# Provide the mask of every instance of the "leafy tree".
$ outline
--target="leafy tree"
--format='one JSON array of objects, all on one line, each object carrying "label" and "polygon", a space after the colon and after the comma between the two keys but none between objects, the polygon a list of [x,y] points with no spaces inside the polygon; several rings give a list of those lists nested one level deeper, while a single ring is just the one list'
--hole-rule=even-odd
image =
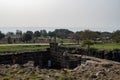
[{"label": "leafy tree", "polygon": [[41,36],[46,37],[47,35],[47,31],[45,30],[40,30]]},{"label": "leafy tree", "polygon": [[14,33],[13,32],[9,32],[5,35],[8,37],[10,37],[14,36]]},{"label": "leafy tree", "polygon": [[75,37],[75,33],[71,33],[69,34],[68,35],[69,40],[70,39],[74,39]]},{"label": "leafy tree", "polygon": [[0,30],[0,39],[3,39],[5,37],[5,33],[4,35]]},{"label": "leafy tree", "polygon": [[31,35],[32,36],[33,36],[33,32],[31,31],[27,31],[26,33]]},{"label": "leafy tree", "polygon": [[94,44],[93,41],[89,40],[84,40],[83,43],[83,45],[87,45],[87,48],[89,54],[89,52],[90,46]]},{"label": "leafy tree", "polygon": [[116,43],[119,43],[120,41],[120,30],[118,30],[114,32],[113,31],[112,38]]},{"label": "leafy tree", "polygon": [[16,35],[18,40],[21,41],[22,41],[22,31],[20,30],[16,30]]},{"label": "leafy tree", "polygon": [[41,36],[41,33],[39,31],[35,31],[34,33],[34,37],[36,37],[36,38]]},{"label": "leafy tree", "polygon": [[87,30],[79,32],[82,39],[85,40],[95,40],[98,36],[99,35],[95,32],[90,30]]},{"label": "leafy tree", "polygon": [[80,36],[79,32],[77,32],[74,34],[74,39],[77,41],[78,45],[80,40]]},{"label": "leafy tree", "polygon": [[22,31],[20,30],[16,30],[16,35],[18,36],[22,36]]},{"label": "leafy tree", "polygon": [[48,36],[52,37],[51,38],[56,36],[54,32],[49,31],[48,34]]},{"label": "leafy tree", "polygon": [[9,44],[13,43],[12,42],[12,40],[10,36],[8,37],[7,38],[8,45]]},{"label": "leafy tree", "polygon": [[99,35],[100,39],[105,40],[109,40],[110,39],[112,34],[109,32],[101,32],[100,37]]},{"label": "leafy tree", "polygon": [[72,33],[73,33],[73,32],[67,29],[57,29],[53,32],[55,33],[57,37],[64,39],[64,38],[68,38],[68,35]]},{"label": "leafy tree", "polygon": [[24,42],[27,42],[31,40],[32,39],[32,35],[29,33],[24,33],[22,39]]}]

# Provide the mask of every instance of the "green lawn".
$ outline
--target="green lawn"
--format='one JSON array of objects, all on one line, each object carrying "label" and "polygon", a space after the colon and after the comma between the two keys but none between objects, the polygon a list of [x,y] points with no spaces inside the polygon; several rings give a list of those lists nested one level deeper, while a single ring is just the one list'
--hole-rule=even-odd
[{"label": "green lawn", "polygon": [[90,47],[101,49],[120,49],[120,42],[119,44],[115,43],[106,43],[102,44],[95,44]]},{"label": "green lawn", "polygon": [[38,45],[28,44],[30,45],[26,44],[21,45],[23,44],[19,45],[15,45],[17,44],[13,45],[0,45],[0,50],[1,52],[8,51],[34,51],[43,50],[49,47],[49,45]]}]

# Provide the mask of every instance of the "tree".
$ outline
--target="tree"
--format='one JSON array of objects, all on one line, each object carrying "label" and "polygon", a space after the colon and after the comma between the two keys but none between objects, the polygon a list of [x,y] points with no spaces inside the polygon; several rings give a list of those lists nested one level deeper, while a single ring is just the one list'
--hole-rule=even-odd
[{"label": "tree", "polygon": [[100,39],[105,40],[109,40],[110,39],[112,34],[109,32],[101,32],[100,37],[99,35]]},{"label": "tree", "polygon": [[52,37],[51,38],[55,36],[56,36],[54,32],[49,31],[48,34],[48,36]]},{"label": "tree", "polygon": [[22,31],[20,30],[16,30],[16,36],[19,41],[22,41]]},{"label": "tree", "polygon": [[18,36],[22,36],[22,31],[20,30],[16,30],[16,35]]},{"label": "tree", "polygon": [[41,36],[46,37],[47,35],[47,31],[45,30],[40,30]]},{"label": "tree", "polygon": [[74,39],[75,37],[75,33],[71,33],[69,34],[68,35],[69,40],[70,39]]},{"label": "tree", "polygon": [[114,40],[117,44],[118,43],[120,42],[120,30],[116,30],[118,31],[113,32],[112,36],[113,42]]},{"label": "tree", "polygon": [[74,38],[77,42],[78,45],[80,40],[80,36],[79,32],[77,32],[74,34]]},{"label": "tree", "polygon": [[38,38],[39,36],[40,38],[41,34],[39,31],[35,31],[34,33],[34,37]]},{"label": "tree", "polygon": [[9,44],[13,43],[12,42],[12,40],[10,36],[8,37],[7,38],[8,45]]},{"label": "tree", "polygon": [[72,33],[73,33],[73,32],[67,29],[57,29],[53,32],[55,33],[57,37],[64,39],[64,38],[68,38],[68,35]]},{"label": "tree", "polygon": [[31,31],[27,31],[26,33],[31,35],[32,36],[33,36],[33,32]]},{"label": "tree", "polygon": [[87,30],[79,32],[82,39],[85,40],[95,40],[98,36],[99,35],[95,32],[90,30]]},{"label": "tree", "polygon": [[0,30],[0,39],[3,39],[5,37],[5,33],[4,35]]},{"label": "tree", "polygon": [[88,54],[89,54],[90,46],[94,44],[93,41],[89,40],[84,40],[83,43],[83,45],[87,45]]},{"label": "tree", "polygon": [[22,39],[24,42],[27,42],[31,40],[32,39],[32,35],[29,33],[24,33]]},{"label": "tree", "polygon": [[14,33],[13,32],[9,32],[5,35],[8,37],[10,37],[14,36]]}]

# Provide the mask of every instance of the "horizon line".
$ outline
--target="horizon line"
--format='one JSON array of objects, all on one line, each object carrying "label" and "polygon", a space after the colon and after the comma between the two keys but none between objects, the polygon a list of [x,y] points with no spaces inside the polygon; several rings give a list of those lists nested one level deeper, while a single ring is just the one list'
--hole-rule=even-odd
[{"label": "horizon line", "polygon": [[[74,32],[88,30],[102,32],[113,32],[117,30],[120,30],[120,29],[112,30],[100,29],[102,30],[95,28],[90,28],[92,29],[88,28],[74,27],[56,27],[58,28],[54,27],[39,27],[41,26],[37,27],[29,27],[31,26],[27,27],[29,26],[23,27],[17,27],[13,26],[15,27],[10,27],[6,26],[6,27],[0,27],[0,31],[4,33],[11,32],[16,32],[16,30],[20,30],[24,32],[27,31],[35,31],[39,30],[37,31],[42,30],[46,30],[47,32],[50,31],[54,31],[56,29],[67,29]],[[6,29],[7,28],[7,31]]]}]

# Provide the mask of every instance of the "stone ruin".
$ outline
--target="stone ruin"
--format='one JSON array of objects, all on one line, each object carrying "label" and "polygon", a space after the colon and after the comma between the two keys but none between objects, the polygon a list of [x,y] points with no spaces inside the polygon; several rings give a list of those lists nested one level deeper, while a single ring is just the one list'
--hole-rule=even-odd
[{"label": "stone ruin", "polygon": [[99,50],[91,48],[90,51],[90,53],[88,54],[84,54],[88,52],[84,51],[83,54],[85,55],[99,58],[104,59],[115,61],[120,62],[120,49],[106,50]]},{"label": "stone ruin", "polygon": [[59,48],[58,43],[50,43],[50,47],[51,59],[54,63],[52,64],[57,67],[68,68],[72,69],[76,67],[81,64],[81,57],[79,56],[75,56],[71,55],[69,51],[64,47],[60,47]]},{"label": "stone ruin", "polygon": [[10,54],[8,53],[4,55],[5,54],[1,55],[0,56],[0,64],[8,64],[13,65],[14,64],[18,64],[22,65],[30,61],[33,61],[34,62],[34,66],[40,66],[42,69],[42,67],[46,67],[47,63],[47,59],[49,58],[48,53],[50,52],[46,51],[40,51],[38,52],[28,52],[18,53],[14,54],[16,53]]},{"label": "stone ruin", "polygon": [[[34,62],[34,66],[39,66],[41,68],[54,68],[58,69],[63,68],[69,68],[71,69],[77,67],[81,62],[81,58],[79,57],[70,56],[69,54],[64,47],[58,47],[58,43],[50,43],[50,48],[48,48],[48,49],[44,51],[28,52],[14,53],[15,52],[11,53],[0,53],[0,64],[5,64],[3,65],[8,64],[12,65],[14,64],[18,64],[22,65],[30,61],[33,61]],[[47,65],[49,64],[50,66]]]},{"label": "stone ruin", "polygon": [[[41,68],[51,68],[55,69],[66,68],[72,69],[76,67],[81,64],[82,61],[84,61],[82,57],[81,56],[84,55],[91,56],[99,58],[111,60],[115,61],[120,62],[120,50],[118,49],[113,50],[111,51],[101,50],[99,51],[95,49],[91,49],[89,51],[91,52],[87,53],[87,50],[80,48],[70,48],[62,46],[58,46],[58,43],[54,42],[52,43],[50,43],[50,48],[48,48],[44,51],[29,52],[13,53],[15,52],[11,53],[10,52],[6,53],[0,53],[0,64],[8,64],[12,65],[13,64],[18,64],[22,65],[30,61],[33,61],[34,62],[34,66],[39,66]],[[74,54],[78,54],[79,56],[75,56]]]}]

